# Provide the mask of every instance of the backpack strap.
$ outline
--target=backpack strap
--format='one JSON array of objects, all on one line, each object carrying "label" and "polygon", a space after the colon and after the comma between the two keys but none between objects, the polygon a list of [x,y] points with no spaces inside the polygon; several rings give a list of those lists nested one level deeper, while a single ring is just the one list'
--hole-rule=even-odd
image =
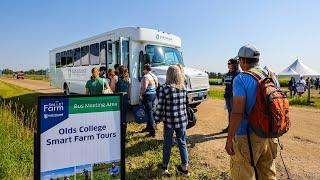
[{"label": "backpack strap", "polygon": [[253,167],[255,174],[255,176],[256,180],[260,179],[258,178],[258,174],[257,167],[255,166],[253,154],[252,145],[250,136],[249,131],[249,126],[247,126],[247,137],[250,154],[250,158],[251,162],[250,162],[252,167]]},{"label": "backpack strap", "polygon": [[263,81],[269,80],[273,82],[274,84],[274,79],[269,75],[271,74],[268,70],[267,73],[264,71],[256,68],[252,68],[247,71],[242,72],[245,74],[249,74],[250,75],[255,79],[257,80],[260,85]]},{"label": "backpack strap", "polygon": [[156,81],[156,80],[152,74],[153,73],[149,73],[152,78],[154,81],[156,88],[159,86],[158,81]]}]

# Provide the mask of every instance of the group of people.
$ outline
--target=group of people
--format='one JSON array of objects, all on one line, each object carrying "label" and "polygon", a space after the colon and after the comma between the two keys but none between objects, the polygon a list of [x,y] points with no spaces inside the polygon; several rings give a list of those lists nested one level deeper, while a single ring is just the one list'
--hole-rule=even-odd
[{"label": "group of people", "polygon": [[[228,133],[225,149],[231,158],[230,166],[232,179],[254,179],[254,177],[259,177],[259,179],[276,179],[275,159],[277,155],[278,144],[275,138],[263,138],[259,136],[249,127],[248,118],[255,104],[258,81],[253,77],[244,72],[251,70],[266,77],[271,77],[275,85],[280,86],[273,73],[262,69],[259,65],[259,60],[260,52],[253,46],[247,45],[240,48],[237,58],[233,58],[228,61],[228,65],[229,71],[225,79],[226,89],[224,95],[228,112],[229,126],[222,131]],[[165,84],[160,86],[157,77],[152,73],[150,64],[144,65],[144,77],[141,84],[140,97],[145,106],[147,115],[149,120],[146,127],[142,132],[149,132],[148,137],[155,137],[156,133],[156,125],[162,120],[164,124],[163,135],[163,151],[161,171],[165,174],[170,174],[168,169],[173,141],[173,134],[175,133],[180,153],[181,161],[181,166],[177,167],[177,172],[184,176],[190,176],[188,169],[189,162],[188,151],[186,141],[186,128],[188,123],[187,110],[187,91],[185,85],[185,77],[182,66],[178,65],[171,65],[167,71]],[[101,93],[103,87],[109,88],[114,92],[128,92],[130,84],[130,79],[128,76],[128,71],[125,66],[120,66],[118,70],[108,70],[109,85],[99,75],[99,69],[92,69],[92,79],[88,81],[86,86],[88,94],[97,94]],[[154,115],[152,110],[154,106],[154,102],[157,97],[158,101],[156,109]],[[247,138],[251,138],[252,151],[249,150]],[[239,64],[243,72],[240,73]]]},{"label": "group of people", "polygon": [[[288,84],[288,88],[290,92],[290,96],[292,97],[298,94],[299,98],[308,88],[315,88],[315,90],[319,90],[317,89],[320,88],[320,82],[319,78],[316,78],[315,80],[312,78],[307,78],[305,81],[303,77],[301,77],[297,82],[296,79],[293,77],[291,77]],[[320,92],[319,93],[320,95]]]},{"label": "group of people", "polygon": [[[173,65],[168,68],[166,78],[166,83],[160,87],[157,76],[151,72],[151,64],[144,64],[144,76],[141,82],[140,94],[139,97],[145,108],[145,112],[148,120],[146,127],[140,132],[148,132],[147,137],[156,137],[156,125],[162,120],[164,124],[163,160],[161,169],[164,174],[170,174],[168,170],[174,131],[176,134],[176,139],[180,152],[182,164],[177,170],[182,176],[189,176],[188,167],[188,153],[186,141],[186,128],[188,120],[186,111],[187,103],[187,91],[185,85],[185,77],[182,65]],[[86,94],[103,94],[106,89],[110,93],[115,92],[124,94],[125,107],[123,112],[125,117],[128,106],[130,80],[128,70],[123,64],[107,71],[107,77],[104,77],[104,69],[92,68],[92,75],[91,79],[87,81],[85,88],[86,88]],[[156,107],[155,113],[153,113],[154,103],[158,96],[158,103]],[[126,124],[125,118],[122,123]]]},{"label": "group of people", "polygon": [[[98,94],[121,93],[123,94],[123,106],[124,111],[122,111],[122,122],[125,128],[127,122],[126,117],[126,113],[128,109],[130,93],[131,80],[130,80],[128,68],[124,65],[115,64],[114,69],[108,69],[106,72],[106,68],[102,67],[98,68],[93,68],[91,72],[92,74],[91,78],[87,82],[85,86],[86,90],[86,94],[94,95]],[[142,80],[140,94],[140,101],[144,104],[146,112],[148,119],[147,125],[143,132],[150,132],[147,136],[151,137],[155,137],[156,133],[154,128],[156,127],[153,114],[153,110],[154,102],[156,98],[156,90],[158,86],[158,78],[151,71],[151,64],[144,64],[144,76]]]}]

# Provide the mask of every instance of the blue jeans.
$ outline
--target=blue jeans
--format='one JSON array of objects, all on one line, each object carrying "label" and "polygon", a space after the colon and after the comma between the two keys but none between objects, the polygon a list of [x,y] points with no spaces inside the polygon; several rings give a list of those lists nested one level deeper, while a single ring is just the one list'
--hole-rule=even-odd
[{"label": "blue jeans", "polygon": [[232,98],[234,97],[227,97],[229,98],[225,98],[225,100],[228,112],[228,120],[230,123],[230,116],[232,109],[232,105],[233,101]]},{"label": "blue jeans", "polygon": [[177,129],[166,127],[168,126],[164,125],[164,130],[163,153],[163,167],[168,167],[170,159],[172,143],[173,132],[174,133],[175,131],[177,140],[180,153],[181,161],[182,165],[187,166],[188,164],[188,153],[186,141],[186,127],[182,128],[177,128]]},{"label": "blue jeans", "polygon": [[143,103],[145,107],[146,113],[146,114],[148,117],[147,128],[149,128],[151,134],[155,133],[155,122],[152,109],[153,109],[155,98],[156,100],[156,94],[145,94],[143,97]]}]

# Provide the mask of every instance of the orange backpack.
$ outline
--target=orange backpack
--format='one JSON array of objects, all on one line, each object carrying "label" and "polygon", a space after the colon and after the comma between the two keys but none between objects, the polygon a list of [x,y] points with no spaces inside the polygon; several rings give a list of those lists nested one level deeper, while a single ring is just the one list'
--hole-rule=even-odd
[{"label": "orange backpack", "polygon": [[248,74],[257,79],[258,85],[256,95],[256,101],[251,112],[248,116],[250,126],[257,135],[264,138],[275,138],[279,137],[288,131],[290,126],[289,111],[289,102],[286,93],[276,86],[271,72],[265,73],[264,71],[254,68],[253,68],[243,73]]}]

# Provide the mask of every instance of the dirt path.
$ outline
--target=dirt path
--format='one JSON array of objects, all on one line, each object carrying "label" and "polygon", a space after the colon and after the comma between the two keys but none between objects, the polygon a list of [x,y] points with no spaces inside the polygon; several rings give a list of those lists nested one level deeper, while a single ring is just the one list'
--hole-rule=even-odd
[{"label": "dirt path", "polygon": [[[320,179],[320,134],[318,134],[320,127],[320,110],[311,108],[302,108],[292,107],[291,112],[292,126],[289,132],[280,139],[281,142],[284,146],[284,151],[282,151],[283,157],[292,178],[295,179]],[[224,149],[226,134],[219,134],[222,128],[226,127],[227,123],[227,112],[223,109],[224,105],[224,101],[220,100],[212,99],[201,104],[198,108],[197,116],[199,120],[195,127],[188,131],[188,136],[191,141],[195,142],[193,145],[200,159],[205,159],[209,166],[225,171],[229,171],[229,158]],[[277,174],[279,179],[286,179],[286,175],[278,152],[277,163]]]},{"label": "dirt path", "polygon": [[50,87],[50,83],[45,81],[33,80],[25,79],[21,80],[21,79],[4,78],[0,78],[0,82],[1,81],[19,86],[32,90],[37,92],[46,94],[51,93],[62,93],[63,91],[61,89]]},{"label": "dirt path", "polygon": [[[293,179],[320,179],[320,109],[291,107],[291,112],[292,126],[289,132],[281,138],[282,143],[284,146],[283,157],[292,178]],[[196,152],[195,156],[198,157],[193,160],[202,160],[204,165],[224,171],[229,171],[229,157],[224,150],[226,134],[220,134],[221,130],[227,126],[227,114],[224,108],[224,100],[210,99],[200,105],[197,112],[198,122],[196,126],[188,131],[188,138],[192,143],[192,152]],[[2,81],[17,85],[42,93],[61,93],[62,90],[50,87],[49,82],[32,80],[20,80],[4,78],[0,79]],[[279,179],[286,179],[286,175],[278,153],[277,164],[277,174]]]}]

